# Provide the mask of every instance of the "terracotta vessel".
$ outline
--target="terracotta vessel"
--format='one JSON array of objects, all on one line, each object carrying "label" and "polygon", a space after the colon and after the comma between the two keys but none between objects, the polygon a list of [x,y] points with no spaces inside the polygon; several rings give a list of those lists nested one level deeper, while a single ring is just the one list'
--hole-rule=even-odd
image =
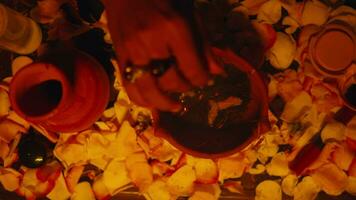
[{"label": "terracotta vessel", "polygon": [[[244,112],[236,115],[229,113],[229,125],[225,125],[220,128],[214,127],[201,123],[201,119],[182,119],[182,115],[178,115],[167,112],[159,112],[154,114],[154,120],[155,134],[168,140],[173,146],[186,153],[197,157],[210,158],[217,158],[230,155],[243,150],[248,146],[254,144],[261,135],[269,129],[268,114],[268,104],[267,89],[262,79],[257,71],[252,66],[229,50],[222,50],[213,48],[213,53],[221,63],[230,65],[245,74],[249,83],[249,91],[245,92],[249,94],[249,101],[246,101]],[[216,91],[226,90],[228,94],[236,85],[224,85]],[[198,110],[194,115],[199,116],[196,118],[205,118],[208,116]],[[236,80],[230,77],[230,81],[238,83],[244,80]],[[207,102],[199,101],[194,107],[199,106]],[[243,95],[245,93],[239,93]]]},{"label": "terracotta vessel", "polygon": [[80,131],[92,125],[100,116],[106,107],[109,99],[109,84],[108,77],[103,68],[95,59],[80,51],[70,48],[65,48],[61,47],[51,49],[37,62],[28,65],[18,71],[14,76],[10,85],[10,99],[12,107],[17,114],[32,123],[40,125],[48,130],[56,132],[71,132]]}]

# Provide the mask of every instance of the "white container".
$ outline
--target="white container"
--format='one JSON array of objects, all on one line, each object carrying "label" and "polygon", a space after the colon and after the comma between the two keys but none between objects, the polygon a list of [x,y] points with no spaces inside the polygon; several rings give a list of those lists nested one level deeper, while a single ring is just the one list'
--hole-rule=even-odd
[{"label": "white container", "polygon": [[0,48],[4,49],[20,54],[29,54],[33,52],[38,48],[40,44],[42,39],[42,35],[40,27],[31,19],[1,4],[0,5]]}]

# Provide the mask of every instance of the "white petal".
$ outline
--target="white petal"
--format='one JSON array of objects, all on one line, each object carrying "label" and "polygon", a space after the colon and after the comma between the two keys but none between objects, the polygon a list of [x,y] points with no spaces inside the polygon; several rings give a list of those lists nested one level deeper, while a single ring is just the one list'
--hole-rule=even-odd
[{"label": "white petal", "polygon": [[288,195],[291,196],[295,195],[294,194],[294,191],[296,186],[298,182],[298,179],[296,175],[289,175],[287,176],[283,179],[281,186],[282,186],[282,188],[283,192]]},{"label": "white petal", "polygon": [[194,169],[190,165],[186,165],[180,168],[168,178],[167,183],[170,193],[179,196],[184,196],[189,195],[193,192],[194,188],[194,182],[196,179],[196,177]]},{"label": "white petal", "polygon": [[295,56],[296,52],[296,43],[292,37],[282,32],[277,32],[277,37],[276,41],[272,47],[267,54],[267,57],[270,62],[272,66],[278,69],[285,69],[289,67],[293,60]]},{"label": "white petal", "polygon": [[70,199],[73,200],[95,200],[95,197],[90,184],[87,182],[81,182],[75,187],[74,192],[71,197]]},{"label": "white petal", "polygon": [[312,104],[312,100],[311,96],[307,93],[303,91],[301,92],[300,92],[298,96],[297,96],[291,101],[286,103],[283,113],[282,113],[280,118],[285,121],[288,122],[293,122],[299,118],[301,116],[307,111],[311,108]]},{"label": "white petal", "polygon": [[255,200],[282,200],[282,193],[280,185],[274,181],[268,180],[261,182],[256,188],[256,193]]},{"label": "white petal", "polygon": [[339,141],[341,141],[345,139],[345,132],[346,128],[345,125],[339,122],[330,122],[332,123],[328,123],[323,129],[321,133],[321,137],[323,142],[325,143],[327,140],[332,139]]},{"label": "white petal", "polygon": [[33,61],[30,57],[26,56],[19,56],[15,58],[12,63],[12,75],[15,75],[17,71],[24,67],[25,66],[32,63]]},{"label": "white petal", "polygon": [[166,182],[165,182],[161,180],[156,180],[151,184],[147,190],[146,194],[144,194],[147,200],[169,200],[173,199],[173,198],[169,192],[168,189]]},{"label": "white petal", "polygon": [[282,13],[282,5],[280,1],[278,0],[271,0],[264,3],[260,8],[257,17],[258,20],[264,22],[271,24],[274,24],[278,22],[281,17]]},{"label": "white petal", "polygon": [[331,9],[327,6],[319,1],[307,1],[305,4],[303,12],[301,21],[303,26],[306,25],[310,24],[314,24],[320,26],[324,24],[327,20]]},{"label": "white petal", "polygon": [[47,196],[47,198],[55,200],[67,200],[70,196],[71,195],[68,189],[64,178],[62,174],[62,172],[58,178],[55,183],[55,187],[53,189]]},{"label": "white petal", "polygon": [[319,192],[320,192],[320,186],[316,184],[314,180],[311,177],[307,176],[308,177],[304,177],[302,181],[295,187],[294,194],[294,200],[314,200]]},{"label": "white petal", "polygon": [[347,186],[348,182],[346,173],[340,169],[334,164],[330,163],[331,164],[326,164],[320,167],[314,172],[311,175],[312,177],[318,185],[320,185],[322,190],[326,193],[330,195],[337,196],[343,193],[345,190]]},{"label": "white petal", "polygon": [[282,153],[278,153],[274,156],[273,157],[271,161],[266,167],[267,173],[272,176],[284,176],[288,175],[289,171],[288,162],[285,153],[281,152]]},{"label": "white petal", "polygon": [[0,118],[5,116],[9,114],[10,108],[10,100],[7,92],[4,90],[0,88]]},{"label": "white petal", "polygon": [[348,183],[346,189],[347,192],[355,196],[356,196],[356,177],[349,176],[348,179]]},{"label": "white petal", "polygon": [[129,177],[127,169],[124,161],[114,160],[112,160],[108,165],[103,174],[103,182],[106,187],[110,193],[110,194],[114,194],[117,190],[125,186],[131,182],[130,178]]}]

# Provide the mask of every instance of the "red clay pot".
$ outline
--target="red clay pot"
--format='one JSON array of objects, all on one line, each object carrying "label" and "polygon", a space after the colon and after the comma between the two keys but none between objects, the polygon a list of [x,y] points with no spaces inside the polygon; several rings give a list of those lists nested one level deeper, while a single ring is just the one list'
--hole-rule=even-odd
[{"label": "red clay pot", "polygon": [[246,73],[250,83],[250,100],[242,117],[238,119],[237,123],[226,129],[212,129],[203,125],[192,122],[182,121],[179,116],[166,112],[154,112],[154,120],[155,134],[169,141],[173,146],[186,153],[198,157],[215,159],[221,157],[228,156],[243,150],[248,146],[258,141],[257,139],[264,133],[268,131],[270,127],[268,119],[268,101],[267,88],[259,73],[247,62],[229,50],[214,49],[212,49],[213,54],[225,64],[231,64],[236,67],[241,71]]},{"label": "red clay pot", "polygon": [[98,119],[106,107],[109,99],[109,82],[108,77],[102,66],[95,59],[80,51],[68,48],[61,48],[52,50],[41,57],[40,61],[27,65],[16,73],[13,78],[10,85],[10,99],[12,107],[17,114],[30,122],[40,125],[48,130],[56,132],[71,132],[80,131],[89,127]]}]

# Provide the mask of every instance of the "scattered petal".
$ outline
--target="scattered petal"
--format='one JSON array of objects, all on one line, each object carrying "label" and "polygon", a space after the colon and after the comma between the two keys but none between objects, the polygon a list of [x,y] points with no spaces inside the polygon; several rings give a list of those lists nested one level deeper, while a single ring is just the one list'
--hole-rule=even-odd
[{"label": "scattered petal", "polygon": [[253,174],[255,175],[264,173],[266,169],[266,168],[265,166],[261,164],[257,164],[255,168],[250,168],[248,171],[248,173]]},{"label": "scattered petal", "polygon": [[356,115],[355,118],[354,116],[348,124],[347,124],[345,132],[345,136],[356,141]]},{"label": "scattered petal", "polygon": [[193,195],[188,199],[191,200],[203,200],[201,199],[208,200],[218,200],[221,192],[221,190],[218,184],[208,185],[207,185],[200,184],[195,186]]},{"label": "scattered petal", "polygon": [[304,92],[300,92],[298,96],[297,96],[291,101],[286,103],[284,110],[280,118],[287,122],[293,122],[295,121],[307,111],[311,108],[312,104],[312,100],[309,94],[303,91]]},{"label": "scattered petal", "polygon": [[17,71],[24,67],[25,66],[32,63],[33,61],[30,57],[26,56],[19,56],[15,58],[12,62],[12,75],[15,75]]},{"label": "scattered petal", "polygon": [[65,180],[68,187],[68,189],[70,192],[74,192],[76,189],[76,187],[82,174],[84,169],[84,165],[79,165],[81,166],[74,166],[69,170],[67,175],[65,176]]},{"label": "scattered petal", "polygon": [[148,163],[146,157],[144,153],[137,153],[131,155],[127,157],[126,162],[126,167],[128,171],[128,174],[132,182],[142,191],[149,187],[149,186],[153,181],[153,173],[152,168]]},{"label": "scattered petal", "polygon": [[256,188],[256,193],[255,200],[272,200],[270,199],[277,200],[282,200],[282,193],[280,185],[274,181],[268,180],[261,182]]},{"label": "scattered petal", "polygon": [[188,165],[184,165],[184,166],[180,168],[169,177],[167,181],[167,185],[169,190],[171,194],[178,196],[188,196],[193,193],[194,189],[194,183],[196,180],[196,175],[194,170],[192,166]]},{"label": "scattered petal", "polygon": [[291,64],[295,56],[296,52],[296,43],[292,37],[282,32],[277,32],[277,37],[276,41],[267,54],[267,58],[270,62],[272,66],[278,69],[282,70],[288,68]]},{"label": "scattered petal", "polygon": [[219,175],[217,166],[215,162],[209,159],[203,159],[195,158],[196,161],[193,166],[196,173],[196,183],[207,184],[217,183]]},{"label": "scattered petal", "polygon": [[356,177],[356,158],[355,156],[352,162],[349,167],[348,171],[348,175],[354,177]]},{"label": "scattered petal", "polygon": [[111,195],[109,190],[106,186],[104,182],[103,176],[99,175],[101,176],[96,177],[92,186],[92,189],[96,198],[96,199],[101,200],[105,200],[110,199],[112,195]]},{"label": "scattered petal", "polygon": [[341,141],[347,138],[345,136],[345,132],[346,128],[345,125],[339,122],[332,122],[327,124],[326,125],[323,129],[321,133],[321,137],[323,142],[325,143],[328,140],[332,139],[337,141]]},{"label": "scattered petal", "polygon": [[344,142],[340,144],[331,155],[331,160],[341,169],[347,171],[349,168],[355,156],[355,152],[350,148],[349,148],[345,142]]},{"label": "scattered petal", "polygon": [[289,27],[285,29],[285,31],[287,34],[291,34],[293,33],[300,27],[297,21],[291,17],[290,16],[286,16],[283,20],[281,24]]},{"label": "scattered petal", "polygon": [[168,190],[167,183],[161,180],[156,180],[149,186],[146,193],[145,194],[146,199],[151,200],[169,200],[174,199]]},{"label": "scattered petal", "polygon": [[317,196],[320,191],[321,190],[319,185],[315,182],[313,178],[309,176],[307,176],[303,178],[303,180],[299,183],[298,183],[294,190],[294,200],[314,200]]},{"label": "scattered petal", "polygon": [[320,185],[321,189],[327,194],[336,196],[342,194],[340,193],[344,192],[347,186],[347,175],[340,169],[334,164],[329,163],[331,164],[326,164],[317,169],[316,170],[316,171],[311,174],[311,176],[315,181],[316,183]]},{"label": "scattered petal", "polygon": [[279,153],[278,153],[274,156],[269,164],[267,164],[266,169],[268,174],[272,176],[283,176],[281,177],[288,175],[289,172],[288,161],[286,156],[285,153],[281,152]]},{"label": "scattered petal", "polygon": [[286,194],[290,196],[293,196],[294,194],[294,192],[298,182],[298,177],[295,175],[291,175],[293,174],[286,176],[282,181],[281,185],[282,187],[282,191]]},{"label": "scattered petal", "polygon": [[12,192],[16,190],[20,187],[20,183],[21,175],[17,173],[15,173],[11,170],[1,169],[0,174],[0,182],[4,188],[5,190],[10,191]]},{"label": "scattered petal", "polygon": [[47,198],[51,199],[60,200],[67,200],[71,195],[71,194],[68,189],[64,178],[62,173],[61,172],[58,178],[55,183],[55,185],[53,189],[47,196]]},{"label": "scattered petal", "polygon": [[312,0],[314,1],[307,1],[305,4],[301,20],[302,25],[314,24],[320,26],[324,24],[327,20],[331,9],[320,1],[316,1]]},{"label": "scattered petal", "polygon": [[228,190],[228,191],[233,193],[244,194],[245,192],[244,187],[242,185],[241,181],[236,181],[228,180],[224,182],[223,187],[224,188]]},{"label": "scattered petal", "polygon": [[78,184],[77,184],[75,188],[74,189],[73,194],[72,194],[70,199],[73,200],[95,200],[95,197],[91,187],[90,183],[86,182],[82,182]]},{"label": "scattered petal", "polygon": [[221,182],[226,179],[233,178],[238,178],[242,176],[246,169],[248,165],[247,161],[245,160],[244,156],[240,155],[237,156],[222,158],[217,161],[217,163],[219,171],[219,181]]},{"label": "scattered petal", "polygon": [[280,19],[282,15],[282,5],[280,1],[278,0],[271,0],[264,3],[260,8],[257,17],[258,21],[261,21],[269,24],[273,24],[277,23]]},{"label": "scattered petal", "polygon": [[350,194],[356,196],[356,177],[349,176],[348,179],[347,188],[346,186],[346,191]]},{"label": "scattered petal", "polygon": [[1,88],[0,89],[0,118],[1,118],[8,115],[10,111],[10,101],[9,96],[7,92],[8,91],[6,91]]},{"label": "scattered petal", "polygon": [[125,163],[126,162],[113,159],[108,165],[103,174],[103,175],[102,179],[103,183],[109,192],[109,194],[113,195],[116,191],[125,186],[131,182],[127,168]]},{"label": "scattered petal", "polygon": [[0,119],[0,140],[1,140],[7,143],[10,143],[18,134],[27,132],[27,130],[23,127],[20,125],[16,123],[11,120],[5,119]]}]

